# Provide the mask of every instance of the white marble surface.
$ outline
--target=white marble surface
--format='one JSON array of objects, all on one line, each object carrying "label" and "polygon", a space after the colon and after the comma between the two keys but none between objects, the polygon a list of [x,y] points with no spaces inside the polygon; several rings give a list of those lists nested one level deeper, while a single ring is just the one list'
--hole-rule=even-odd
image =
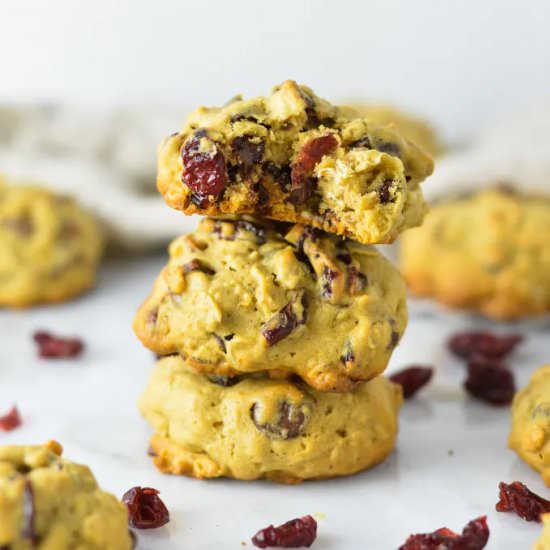
[{"label": "white marble surface", "polygon": [[[150,431],[136,411],[136,401],[154,363],[153,355],[142,348],[130,330],[131,318],[163,262],[163,257],[112,262],[104,268],[98,289],[87,297],[69,304],[20,312],[0,311],[0,408],[2,412],[15,402],[23,415],[24,426],[10,433],[0,433],[0,444],[41,442],[54,437],[63,443],[66,457],[91,465],[101,485],[119,496],[134,484],[158,487],[173,517],[167,528],[139,533],[139,548],[154,550],[190,550],[239,549],[258,528],[309,513],[320,513],[319,536],[314,546],[318,550],[395,550],[411,532],[427,532],[445,525],[457,530],[474,517],[487,513],[491,530],[489,549],[510,550],[528,549],[538,535],[540,527],[494,511],[499,481],[521,480],[538,493],[550,497],[540,478],[506,449],[509,412],[469,400],[459,388],[465,368],[446,353],[443,340],[454,330],[482,325],[482,321],[414,304],[408,331],[392,359],[391,370],[419,362],[437,366],[437,377],[432,385],[403,407],[398,449],[383,465],[360,475],[344,479],[291,486],[218,480],[207,482],[162,475],[155,470],[145,452]],[[528,339],[511,361],[521,386],[535,367],[550,360],[550,328],[543,322],[520,324]],[[39,360],[31,336],[37,328],[85,338],[87,351],[79,360],[60,362]],[[514,330],[519,327],[509,325],[496,330]]]}]

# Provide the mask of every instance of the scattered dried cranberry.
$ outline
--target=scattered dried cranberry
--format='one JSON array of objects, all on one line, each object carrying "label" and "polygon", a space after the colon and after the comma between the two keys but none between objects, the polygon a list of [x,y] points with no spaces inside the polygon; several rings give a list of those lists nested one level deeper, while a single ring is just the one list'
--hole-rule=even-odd
[{"label": "scattered dried cranberry", "polygon": [[433,375],[433,368],[429,367],[414,366],[406,368],[395,373],[389,377],[393,382],[402,386],[404,398],[406,399],[411,397],[419,390],[429,382]]},{"label": "scattered dried cranberry", "polygon": [[517,481],[509,484],[502,482],[499,485],[499,501],[496,505],[496,510],[500,512],[513,512],[526,521],[532,521],[541,522],[541,514],[550,513],[550,501],[546,500],[528,489],[523,483]]},{"label": "scattered dried cranberry", "polygon": [[38,344],[39,350],[39,356],[45,358],[71,358],[79,356],[82,352],[84,348],[84,344],[81,340],[74,338],[65,338],[57,337],[45,331],[38,331],[33,334],[34,341]]},{"label": "scattered dried cranberry", "polygon": [[[209,195],[218,196],[224,191],[228,183],[225,159],[217,144],[208,137],[205,129],[199,129],[190,137],[182,148],[183,170],[182,181],[194,192],[195,200],[201,206],[205,206]],[[201,140],[203,144],[203,150],[201,150]]]},{"label": "scattered dried cranberry", "polygon": [[465,389],[473,396],[479,399],[490,403],[494,405],[507,405],[512,402],[516,389],[514,375],[503,363],[480,356],[475,356],[468,362],[468,375],[464,385]]},{"label": "scattered dried cranberry", "polygon": [[277,547],[278,548],[289,548],[310,547],[316,539],[317,533],[317,522],[310,514],[301,518],[291,520],[277,527],[271,525],[257,532],[251,539],[254,546],[261,548]]},{"label": "scattered dried cranberry", "polygon": [[481,355],[492,358],[502,358],[509,354],[523,339],[523,335],[513,334],[499,336],[488,332],[476,331],[467,331],[455,334],[449,339],[448,344],[450,350],[456,355],[462,358],[468,359],[474,355]]},{"label": "scattered dried cranberry", "polygon": [[122,498],[122,502],[127,506],[129,514],[129,525],[134,528],[141,529],[159,528],[169,522],[170,518],[169,513],[165,505],[159,496],[159,491],[152,488],[136,486],[125,493]]},{"label": "scattered dried cranberry", "polygon": [[316,164],[321,160],[323,156],[335,150],[338,146],[338,140],[332,133],[312,139],[306,143],[299,152],[291,171],[291,190],[293,199],[298,203],[303,203],[308,199],[312,192],[312,186],[311,175]]},{"label": "scattered dried cranberry", "polygon": [[485,547],[489,538],[489,530],[486,517],[483,516],[469,522],[465,527],[460,535],[447,528],[441,528],[432,533],[411,535],[407,540],[398,550],[481,550]]},{"label": "scattered dried cranberry", "polygon": [[8,413],[0,418],[0,430],[5,431],[12,431],[18,427],[22,424],[22,420],[19,412],[16,406],[13,406]]}]

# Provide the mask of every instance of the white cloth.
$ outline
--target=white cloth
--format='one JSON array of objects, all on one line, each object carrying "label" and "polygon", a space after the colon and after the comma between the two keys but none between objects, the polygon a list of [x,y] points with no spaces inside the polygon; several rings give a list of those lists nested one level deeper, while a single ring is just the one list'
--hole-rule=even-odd
[{"label": "white cloth", "polygon": [[111,240],[127,249],[138,251],[163,246],[178,235],[192,228],[197,220],[170,209],[156,191],[155,180],[157,146],[163,138],[180,128],[185,114],[173,108],[127,108],[86,111],[70,107],[36,107],[14,106],[0,108],[0,171],[14,183],[36,182],[74,197],[97,214],[105,222]]},{"label": "white cloth", "polygon": [[541,105],[516,113],[482,130],[470,141],[470,145],[464,149],[452,151],[437,161],[434,175],[423,184],[423,190],[428,201],[433,201],[448,195],[461,194],[482,188],[493,183],[503,182],[511,184],[521,190],[550,194],[550,105]]}]

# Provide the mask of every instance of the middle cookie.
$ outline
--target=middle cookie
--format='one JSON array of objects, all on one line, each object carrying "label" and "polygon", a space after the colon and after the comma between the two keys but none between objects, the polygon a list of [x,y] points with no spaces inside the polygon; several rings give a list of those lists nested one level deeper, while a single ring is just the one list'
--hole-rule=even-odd
[{"label": "middle cookie", "polygon": [[245,219],[231,220],[204,219],[195,232],[178,238],[170,245],[170,260],[157,279],[152,293],[139,310],[134,321],[134,330],[144,345],[159,355],[180,354],[194,370],[211,375],[227,377],[267,370],[272,377],[282,378],[297,374],[311,386],[321,391],[346,391],[382,373],[406,326],[407,316],[405,286],[397,270],[376,250],[354,242],[337,238],[304,226],[268,223]]}]

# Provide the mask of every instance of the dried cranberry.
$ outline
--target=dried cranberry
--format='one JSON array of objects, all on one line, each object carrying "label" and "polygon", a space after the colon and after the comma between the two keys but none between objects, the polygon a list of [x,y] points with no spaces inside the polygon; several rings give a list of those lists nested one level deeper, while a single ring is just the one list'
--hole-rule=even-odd
[{"label": "dried cranberry", "polygon": [[273,422],[261,423],[258,418],[260,413],[259,410],[260,405],[256,402],[251,408],[250,413],[252,420],[259,431],[271,439],[280,440],[285,440],[297,437],[301,434],[307,422],[308,416],[305,411],[304,404],[295,405],[284,401],[278,406],[277,417]]},{"label": "dried cranberry", "polygon": [[293,199],[298,203],[304,203],[311,195],[313,188],[313,183],[311,179],[311,175],[316,164],[321,160],[323,156],[335,150],[338,146],[338,140],[332,133],[312,139],[306,143],[299,152],[291,171],[291,191]]},{"label": "dried cranberry", "polygon": [[447,528],[442,528],[437,530],[432,533],[411,535],[407,540],[398,550],[481,550],[485,547],[489,538],[489,530],[486,517],[483,516],[469,522],[465,527],[460,535]]},{"label": "dried cranberry", "polygon": [[499,336],[489,332],[477,331],[467,331],[455,334],[449,339],[448,344],[449,349],[456,355],[462,358],[468,359],[475,354],[479,354],[487,357],[496,358],[502,358],[509,354],[523,339],[523,335],[513,334]]},{"label": "dried cranberry", "polygon": [[251,539],[254,546],[261,548],[277,547],[278,548],[289,548],[310,547],[316,539],[317,533],[317,522],[310,514],[301,518],[291,520],[277,527],[271,525],[257,532]]},{"label": "dried cranberry", "polygon": [[159,491],[152,488],[136,486],[125,493],[122,498],[122,502],[127,506],[129,515],[129,525],[134,528],[141,529],[148,529],[160,527],[169,522],[170,518],[169,513],[165,505],[159,496]]},{"label": "dried cranberry", "polygon": [[265,143],[263,140],[257,141],[259,139],[244,135],[235,137],[232,142],[232,148],[239,159],[246,175],[255,165],[259,164],[262,160],[265,147]]},{"label": "dried cranberry", "polygon": [[84,344],[81,340],[74,338],[65,338],[57,337],[45,331],[38,331],[34,333],[33,337],[39,348],[39,356],[43,358],[71,358],[79,356],[82,352],[84,348]]},{"label": "dried cranberry", "polygon": [[492,360],[482,356],[475,356],[468,362],[468,373],[467,378],[464,384],[465,389],[473,396],[479,399],[490,403],[494,405],[506,405],[511,403],[516,390],[514,376],[511,371],[498,361]]},{"label": "dried cranberry", "polygon": [[406,399],[411,397],[431,380],[433,373],[433,368],[429,367],[414,366],[412,367],[406,368],[395,373],[389,377],[391,381],[402,386],[404,398]]},{"label": "dried cranberry", "polygon": [[300,325],[305,323],[307,319],[307,305],[306,298],[303,292],[299,292],[278,312],[262,325],[261,329],[261,333],[269,346],[273,346],[288,336]]},{"label": "dried cranberry", "polygon": [[22,421],[20,414],[16,406],[13,406],[8,413],[1,417],[0,418],[0,430],[5,431],[11,431],[15,429],[21,425]]},{"label": "dried cranberry", "polygon": [[516,481],[509,484],[502,482],[499,485],[499,501],[496,505],[496,510],[500,512],[513,512],[526,521],[532,521],[541,522],[540,516],[546,513],[550,513],[550,501],[546,500],[528,489],[523,483]]},{"label": "dried cranberry", "polygon": [[[216,197],[224,191],[228,183],[225,159],[217,144],[208,137],[204,128],[195,132],[187,141],[182,149],[183,171],[182,180],[192,191],[201,205],[205,202],[205,198],[211,195]],[[201,140],[204,146],[205,150],[201,150]]]}]

